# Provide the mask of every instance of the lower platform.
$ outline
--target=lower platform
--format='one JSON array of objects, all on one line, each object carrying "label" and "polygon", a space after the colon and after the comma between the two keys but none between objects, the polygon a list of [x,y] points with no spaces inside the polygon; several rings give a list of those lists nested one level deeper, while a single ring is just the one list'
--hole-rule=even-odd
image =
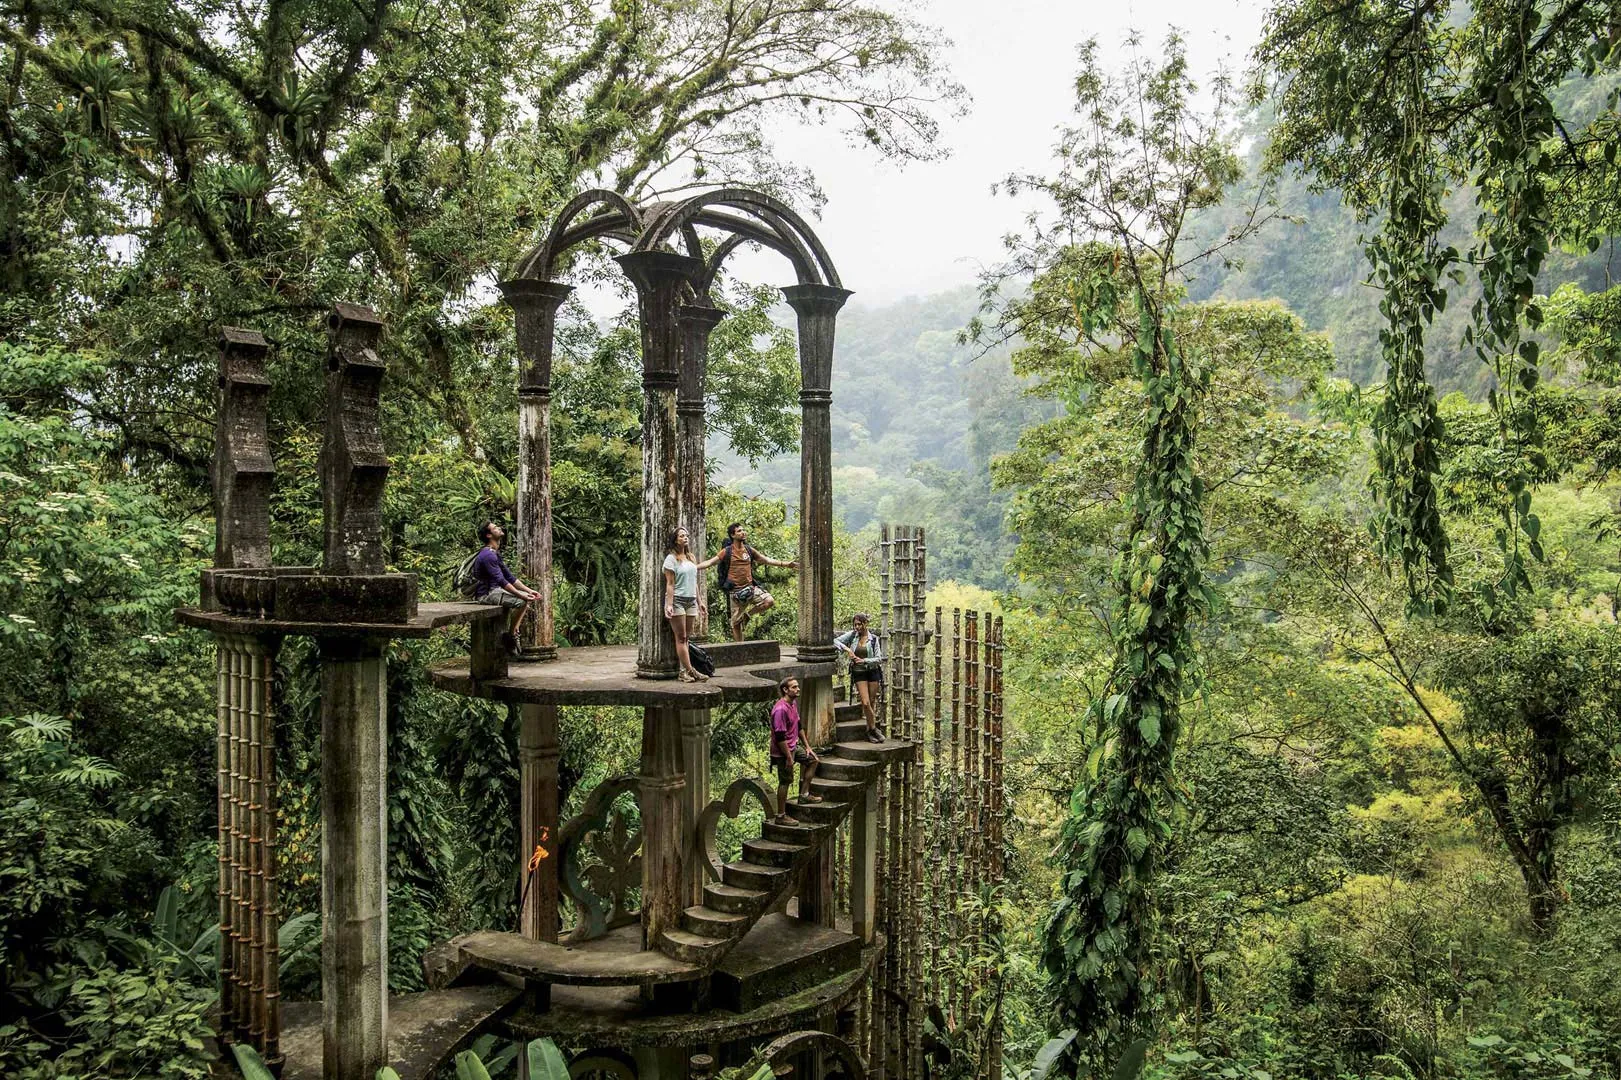
[{"label": "lower platform", "polygon": [[[389,1062],[402,1080],[429,1080],[522,995],[519,989],[499,983],[391,996],[388,1003]],[[281,1080],[323,1080],[322,1011],[321,1002],[286,1002],[282,1008],[283,1027],[280,1046],[285,1057]]]},{"label": "lower platform", "polygon": [[[649,1001],[634,987],[553,986],[549,1008],[541,1013],[520,1005],[499,1017],[495,1027],[518,1039],[549,1038],[566,1047],[611,1046],[629,1049],[645,1047],[693,1047],[746,1041],[818,1025],[822,1018],[854,1001],[884,950],[882,936],[864,948],[849,934],[801,923],[782,934],[762,920],[761,928],[773,937],[781,962],[770,970],[772,982],[765,981],[766,969],[749,971],[745,957],[731,956],[716,970],[716,1005],[703,1011],[673,1013]],[[854,965],[831,976],[814,955],[832,942]],[[738,1012],[720,1003],[727,979],[734,983],[733,992],[760,999],[751,1007]]]}]

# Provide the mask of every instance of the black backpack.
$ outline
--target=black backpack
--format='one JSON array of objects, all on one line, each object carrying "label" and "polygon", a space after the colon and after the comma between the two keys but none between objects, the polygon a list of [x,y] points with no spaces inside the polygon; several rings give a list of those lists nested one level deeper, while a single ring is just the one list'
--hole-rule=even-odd
[{"label": "black backpack", "polygon": [[453,571],[451,583],[453,592],[469,599],[473,598],[476,584],[472,571],[474,562],[482,548],[480,548],[462,560]]},{"label": "black backpack", "polygon": [[689,660],[693,669],[706,676],[712,676],[716,669],[713,659],[705,648],[689,642],[688,647]]}]

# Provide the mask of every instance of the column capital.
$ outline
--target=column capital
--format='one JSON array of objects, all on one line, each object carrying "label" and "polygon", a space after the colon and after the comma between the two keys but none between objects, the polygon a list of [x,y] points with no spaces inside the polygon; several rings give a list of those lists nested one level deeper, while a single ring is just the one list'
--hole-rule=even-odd
[{"label": "column capital", "polygon": [[520,278],[498,283],[504,302],[514,311],[516,345],[521,359],[519,378],[519,398],[549,397],[557,311],[573,291],[572,286],[556,282]]},{"label": "column capital", "polygon": [[788,304],[801,318],[836,314],[853,294],[853,291],[834,286],[812,283],[784,287],[780,289]]},{"label": "column capital", "polygon": [[517,278],[497,283],[505,303],[516,311],[537,307],[556,312],[574,291],[574,287],[565,283],[529,278]]},{"label": "column capital", "polygon": [[654,250],[650,251],[632,251],[616,257],[616,261],[639,290],[650,290],[669,284],[690,284],[702,270],[702,260],[671,252]]},{"label": "column capital", "polygon": [[729,313],[723,309],[700,304],[681,304],[678,310],[678,320],[684,326],[692,325],[712,329],[727,317]]}]

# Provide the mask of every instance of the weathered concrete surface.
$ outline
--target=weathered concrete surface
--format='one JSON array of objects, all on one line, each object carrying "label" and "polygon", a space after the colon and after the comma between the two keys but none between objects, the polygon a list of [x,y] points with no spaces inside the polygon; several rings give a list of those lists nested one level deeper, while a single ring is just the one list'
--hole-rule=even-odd
[{"label": "weathered concrete surface", "polygon": [[519,1007],[503,1018],[498,1026],[521,1038],[551,1037],[563,1044],[587,1045],[596,1044],[626,1046],[693,1046],[744,1040],[815,1025],[817,1017],[851,1003],[884,950],[882,937],[862,951],[858,967],[741,1013],[722,1008],[674,1014],[656,1011],[634,987],[554,986],[549,1010],[540,1014]]},{"label": "weathered concrete surface", "polygon": [[557,707],[550,705],[527,704],[520,706],[521,718],[518,749],[520,781],[520,874],[532,874],[523,911],[518,914],[523,935],[537,941],[556,942],[559,929],[558,901],[559,885],[559,820],[558,790],[560,750]]},{"label": "weathered concrete surface", "polygon": [[682,909],[687,906],[684,864],[689,848],[690,825],[685,805],[686,782],[680,713],[673,709],[648,707],[644,713],[639,779],[639,804],[642,820],[642,871],[641,916],[644,947],[651,948],[659,941],[662,930],[678,928]]},{"label": "weathered concrete surface", "polygon": [[834,659],[832,549],[833,541],[831,421],[830,417],[832,365],[836,314],[853,293],[833,285],[801,284],[782,289],[785,299],[797,314],[801,378],[801,462],[798,630],[800,653],[808,662]]},{"label": "weathered concrete surface", "polygon": [[[389,1065],[405,1080],[427,1080],[516,1001],[521,991],[503,984],[466,987],[390,997]],[[295,1002],[284,1006],[283,1045],[287,1056],[281,1080],[322,1080],[321,1011],[320,1002]]]},{"label": "weathered concrete surface", "polygon": [[221,633],[279,636],[426,638],[438,629],[455,624],[502,618],[504,614],[498,607],[470,602],[420,603],[414,616],[400,623],[336,622],[256,618],[197,608],[181,608],[175,612],[177,620],[185,625]]},{"label": "weathered concrete surface", "polygon": [[269,533],[269,497],[275,474],[267,434],[267,400],[272,385],[266,374],[267,340],[258,332],[230,327],[222,328],[213,481],[216,522],[215,566],[219,568],[269,567],[271,560]]},{"label": "weathered concrete surface", "polygon": [[556,944],[531,940],[517,934],[492,931],[472,933],[457,939],[463,960],[486,970],[565,985],[635,985],[691,980],[699,976],[699,968],[677,961],[656,950],[642,950],[639,924],[619,928],[602,937],[578,945]]},{"label": "weathered concrete surface", "polygon": [[385,365],[378,352],[383,325],[376,313],[360,304],[336,303],[329,318],[329,347],[327,389],[327,421],[320,459],[324,536],[323,570],[329,574],[382,574],[385,562],[382,539],[382,502],[389,466],[381,434],[380,397]]},{"label": "weathered concrete surface", "polygon": [[322,968],[323,1024],[325,1031],[324,1080],[371,1080],[387,1060],[387,936],[386,677],[381,642],[322,639],[321,764],[322,806]]},{"label": "weathered concrete surface", "polygon": [[780,914],[764,916],[745,939],[717,966],[712,979],[712,999],[717,1006],[745,1013],[773,1000],[798,993],[859,967],[863,942],[851,933]]},{"label": "weathered concrete surface", "polygon": [[682,295],[703,267],[699,259],[667,252],[635,250],[615,259],[635,286],[638,295],[642,348],[643,385],[642,440],[643,473],[638,585],[638,673],[645,678],[675,678],[677,666],[673,636],[663,615],[664,583],[662,565],[670,535],[680,523],[676,399],[681,348],[678,312]]},{"label": "weathered concrete surface", "polygon": [[541,595],[534,612],[521,629],[520,646],[525,657],[537,660],[549,659],[556,654],[552,586],[553,541],[552,530],[550,435],[551,376],[557,312],[574,288],[560,283],[521,278],[499,283],[504,300],[514,310],[515,338],[522,361],[519,374],[519,473],[517,489],[517,542],[524,581]]},{"label": "weathered concrete surface", "polygon": [[454,660],[432,667],[429,677],[437,688],[460,694],[513,702],[564,705],[593,705],[616,704],[685,709],[715,707],[725,703],[748,701],[762,702],[776,699],[778,679],[791,675],[802,680],[831,677],[834,664],[801,664],[791,648],[782,650],[780,659],[759,665],[717,669],[716,675],[703,683],[682,683],[672,680],[651,680],[637,677],[637,649],[631,646],[605,646],[560,649],[556,660],[548,663],[512,662],[506,679],[477,681],[470,676],[467,659]]}]

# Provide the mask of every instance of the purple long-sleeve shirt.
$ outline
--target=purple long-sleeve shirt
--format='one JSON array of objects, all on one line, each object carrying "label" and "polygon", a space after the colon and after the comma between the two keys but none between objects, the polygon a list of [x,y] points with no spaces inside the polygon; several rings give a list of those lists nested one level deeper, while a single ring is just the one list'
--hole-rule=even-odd
[{"label": "purple long-sleeve shirt", "polygon": [[475,583],[474,592],[475,598],[483,598],[493,589],[514,583],[516,579],[507,568],[495,549],[486,546],[477,553],[472,568],[472,575]]}]

